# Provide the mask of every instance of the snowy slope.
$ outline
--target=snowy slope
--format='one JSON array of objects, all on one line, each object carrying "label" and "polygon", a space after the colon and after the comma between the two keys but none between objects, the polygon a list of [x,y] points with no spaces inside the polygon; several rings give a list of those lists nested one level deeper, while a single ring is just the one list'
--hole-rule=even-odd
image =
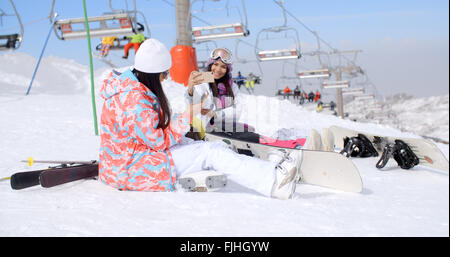
[{"label": "snowy slope", "polygon": [[[449,95],[438,96],[422,98],[413,98],[404,94],[398,94],[384,99],[372,101],[352,101],[345,106],[345,111],[349,113],[349,117],[358,121],[382,124],[419,135],[436,138],[448,142],[449,140]],[[381,109],[372,109],[372,105],[378,105]]]},{"label": "snowy slope", "polygon": [[[227,187],[217,193],[189,193],[181,191],[170,193],[120,192],[95,180],[79,181],[48,189],[35,187],[19,191],[11,190],[8,182],[0,182],[0,236],[449,236],[449,173],[419,166],[409,171],[398,169],[392,160],[386,169],[380,171],[375,168],[376,158],[364,159],[352,159],[360,171],[364,186],[363,192],[359,194],[342,192],[320,187],[302,184],[298,185],[294,199],[286,201],[265,198],[231,181]],[[18,171],[44,168],[48,166],[36,164],[31,168],[19,161],[31,156],[38,159],[94,160],[98,157],[99,139],[94,133],[88,68],[73,61],[54,57],[44,58],[29,97],[25,94],[36,60],[30,56],[15,53],[0,56],[0,133],[1,137],[0,152],[1,159],[0,178]],[[314,112],[286,101],[264,96],[250,96],[243,94],[243,119],[256,128],[257,132],[267,135],[275,135],[281,128],[285,138],[302,135],[312,128],[320,130],[331,125],[338,125],[373,133],[407,137],[419,137],[415,134],[402,132],[392,126],[372,123],[360,123]],[[163,84],[175,112],[184,108],[183,87],[169,81]],[[448,126],[448,122],[441,125],[441,116],[432,112],[427,115],[432,127]],[[95,83],[97,91],[108,70],[103,69],[95,71]],[[449,159],[448,145],[437,143],[438,146]],[[96,96],[97,116],[100,117],[102,101]],[[448,100],[441,102],[440,108],[448,111]],[[446,133],[435,135],[441,138],[448,137],[448,128]]]}]

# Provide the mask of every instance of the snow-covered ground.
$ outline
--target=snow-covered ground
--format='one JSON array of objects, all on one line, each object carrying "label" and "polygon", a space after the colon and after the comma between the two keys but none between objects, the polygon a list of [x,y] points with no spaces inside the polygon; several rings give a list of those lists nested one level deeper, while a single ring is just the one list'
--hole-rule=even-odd
[{"label": "snow-covered ground", "polygon": [[[363,193],[348,193],[312,185],[298,184],[293,200],[282,201],[263,197],[231,181],[224,189],[213,193],[188,193],[181,190],[171,193],[135,192],[121,192],[94,180],[78,181],[48,189],[34,187],[18,191],[12,190],[8,182],[0,182],[0,236],[449,236],[449,173],[418,166],[411,170],[398,169],[395,161],[390,161],[384,170],[375,169],[376,158],[351,159],[359,169],[364,185]],[[48,167],[39,164],[29,167],[20,161],[32,155],[35,159],[56,160],[93,160],[98,158],[99,137],[95,136],[90,91],[89,68],[73,61],[54,57],[44,59],[29,96],[24,96],[37,59],[18,53],[8,53],[0,56],[0,154],[1,158],[0,177],[10,176],[14,172]],[[360,123],[313,111],[273,97],[243,95],[244,106],[243,117],[261,134],[272,136],[283,128],[285,138],[300,135],[313,128],[319,131],[331,125],[337,125],[378,134],[407,137],[417,137],[424,134],[448,140],[448,96],[432,98],[411,99],[391,106],[404,116],[395,119],[404,130],[412,120],[421,130],[415,134],[403,132],[386,116],[383,123],[368,122]],[[184,109],[184,87],[168,81],[163,84],[174,111]],[[108,70],[100,69],[95,72],[96,92]],[[436,143],[448,160],[449,152],[448,145]],[[97,116],[100,117],[102,101],[96,96]],[[426,111],[418,106],[435,105],[434,111]],[[423,117],[415,119],[418,109],[422,109]]]}]

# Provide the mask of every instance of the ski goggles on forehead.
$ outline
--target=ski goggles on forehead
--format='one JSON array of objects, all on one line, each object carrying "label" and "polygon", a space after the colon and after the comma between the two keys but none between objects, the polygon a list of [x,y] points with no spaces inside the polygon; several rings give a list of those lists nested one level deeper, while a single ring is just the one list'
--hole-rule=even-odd
[{"label": "ski goggles on forehead", "polygon": [[228,49],[224,48],[217,48],[211,52],[211,58],[215,60],[219,59],[220,58],[224,63],[228,64],[232,64],[232,57],[231,53]]}]

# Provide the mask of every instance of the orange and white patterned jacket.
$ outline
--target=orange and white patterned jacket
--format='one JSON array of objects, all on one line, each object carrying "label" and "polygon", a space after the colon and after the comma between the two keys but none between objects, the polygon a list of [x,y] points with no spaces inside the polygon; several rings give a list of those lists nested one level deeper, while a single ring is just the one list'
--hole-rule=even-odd
[{"label": "orange and white patterned jacket", "polygon": [[174,163],[169,148],[179,142],[184,134],[189,131],[190,118],[188,112],[172,116],[170,125],[165,130],[157,128],[159,121],[159,104],[156,97],[151,91],[138,81],[130,69],[121,74],[115,71],[111,72],[107,79],[105,79],[100,91],[101,97],[105,100],[102,110],[100,126],[101,147],[99,157],[99,179],[105,183],[121,190],[150,191],[173,191],[176,180],[176,174],[174,168]]}]

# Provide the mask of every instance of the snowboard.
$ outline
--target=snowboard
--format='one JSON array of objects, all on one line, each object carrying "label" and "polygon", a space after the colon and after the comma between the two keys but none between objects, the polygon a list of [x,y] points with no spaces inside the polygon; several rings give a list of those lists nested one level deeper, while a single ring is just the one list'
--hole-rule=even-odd
[{"label": "snowboard", "polygon": [[449,163],[444,155],[435,144],[428,140],[419,138],[402,138],[378,135],[373,134],[349,129],[337,126],[331,126],[328,128],[323,130],[323,137],[326,150],[330,151],[341,150],[344,148],[344,139],[347,137],[354,137],[359,134],[363,134],[370,140],[377,151],[381,156],[383,152],[385,144],[379,143],[379,140],[375,140],[378,138],[382,138],[385,143],[393,143],[397,140],[401,140],[407,144],[419,159],[419,164],[425,166],[444,171],[449,171]]},{"label": "snowboard", "polygon": [[[344,191],[349,192],[361,192],[363,183],[358,170],[351,160],[348,159],[338,153],[319,150],[305,149],[296,149],[279,147],[268,145],[250,142],[240,139],[236,139],[223,132],[207,132],[205,135],[205,141],[222,141],[235,152],[267,160],[271,152],[277,149],[287,153],[291,151],[303,151],[302,155],[301,172],[301,179],[300,183],[322,186]],[[321,148],[322,146],[317,142],[322,141],[316,138],[309,141],[306,145],[312,148]],[[321,135],[317,133],[316,135]]]}]

